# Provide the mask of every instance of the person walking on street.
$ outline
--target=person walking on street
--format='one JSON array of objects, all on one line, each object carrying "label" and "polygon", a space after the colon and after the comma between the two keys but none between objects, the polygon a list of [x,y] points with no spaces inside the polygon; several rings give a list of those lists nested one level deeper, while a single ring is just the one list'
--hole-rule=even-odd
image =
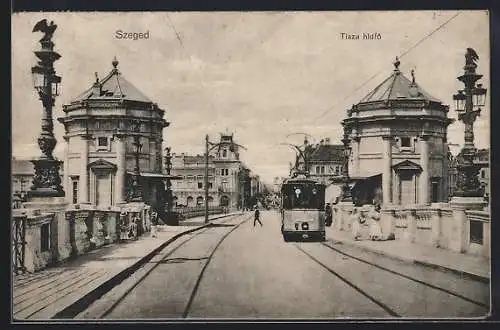
[{"label": "person walking on street", "polygon": [[255,227],[257,221],[261,226],[263,226],[260,220],[260,212],[258,208],[259,207],[255,207],[254,218],[253,226]]}]

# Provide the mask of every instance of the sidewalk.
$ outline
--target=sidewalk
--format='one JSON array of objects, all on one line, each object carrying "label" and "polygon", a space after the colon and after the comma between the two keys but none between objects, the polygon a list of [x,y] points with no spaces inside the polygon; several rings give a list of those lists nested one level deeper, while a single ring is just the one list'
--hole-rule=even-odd
[{"label": "sidewalk", "polygon": [[[27,319],[43,319],[58,318],[60,312],[77,311],[89,301],[98,297],[109,290],[131,274],[167,245],[178,237],[206,226],[203,222],[204,217],[190,219],[189,223],[183,223],[179,226],[163,226],[157,233],[157,238],[152,238],[148,232],[135,241],[130,241],[123,243],[115,243],[89,252],[63,264],[31,274],[13,275],[13,314],[14,320]],[[230,216],[238,213],[211,216],[210,221]],[[198,225],[191,225],[195,223],[201,223]]]},{"label": "sidewalk", "polygon": [[336,230],[331,227],[327,227],[326,233],[328,238],[346,245],[356,247],[361,249],[367,251],[386,256],[390,258],[406,262],[418,264],[424,266],[452,272],[463,276],[467,276],[480,281],[489,283],[490,279],[490,260],[481,256],[477,256],[468,254],[463,254],[443,249],[411,243],[403,240],[376,241],[366,240],[354,241],[350,232]]}]

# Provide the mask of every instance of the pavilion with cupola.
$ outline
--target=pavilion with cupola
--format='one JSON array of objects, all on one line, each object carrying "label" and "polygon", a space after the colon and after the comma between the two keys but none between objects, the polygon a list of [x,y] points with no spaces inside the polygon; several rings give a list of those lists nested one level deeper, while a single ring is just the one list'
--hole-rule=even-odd
[{"label": "pavilion with cupola", "polygon": [[393,72],[373,90],[347,111],[347,116],[342,123],[349,142],[349,176],[353,201],[357,205],[380,203],[384,205],[424,205],[436,202],[448,202],[447,174],[448,163],[447,127],[454,121],[447,116],[449,108],[439,100],[423,90],[416,80],[414,70],[411,71],[411,80],[400,71],[400,61],[396,58]]},{"label": "pavilion with cupola", "polygon": [[[170,124],[163,118],[165,112],[128,81],[124,77],[118,68],[119,62],[114,58],[111,71],[101,79],[97,75],[92,86],[63,107],[64,116],[57,119],[65,126],[66,153],[64,163],[64,188],[68,202],[74,204],[90,204],[99,208],[119,205],[138,197],[150,205],[162,205],[164,193],[164,176],[162,172],[162,143],[163,129]],[[140,187],[140,194],[132,189]]]}]

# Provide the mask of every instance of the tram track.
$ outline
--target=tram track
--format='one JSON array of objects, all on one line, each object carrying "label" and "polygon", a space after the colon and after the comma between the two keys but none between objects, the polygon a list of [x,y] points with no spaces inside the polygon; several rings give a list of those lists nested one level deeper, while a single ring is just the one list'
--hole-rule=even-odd
[{"label": "tram track", "polygon": [[316,263],[323,267],[327,271],[335,276],[362,295],[380,307],[385,311],[392,317],[401,317],[399,314],[384,303],[371,295],[349,280],[325,264],[308,252],[303,249],[299,246],[295,245],[296,248]]},{"label": "tram track", "polygon": [[[195,286],[191,292],[190,297],[182,315],[183,318],[187,317],[193,301],[195,297],[206,269],[216,251],[223,241],[234,231],[241,225],[249,220],[252,216],[248,216],[238,223],[233,225],[226,223],[235,218],[232,216],[216,224],[210,225],[197,232],[193,232],[189,237],[170,250],[157,261],[149,261],[154,264],[148,269],[123,292],[119,296],[114,298],[114,302],[108,307],[97,315],[94,315],[92,318],[102,319],[109,315],[117,308],[120,304],[136,287],[147,279],[147,278],[159,265],[164,264],[188,261],[189,260],[206,260],[198,277]],[[174,258],[175,260],[171,262],[172,259],[167,259],[189,242],[210,230],[214,228],[223,228],[226,227],[233,227],[220,238],[215,247],[210,253],[208,257],[192,259],[186,258]]]},{"label": "tram track", "polygon": [[394,270],[388,268],[369,261],[355,256],[351,254],[345,252],[326,243],[322,242],[321,245],[344,256],[358,261],[377,268],[392,274],[406,279],[425,286],[445,293],[455,297],[466,301],[479,306],[489,309],[490,307],[489,305],[475,300],[458,293],[436,285],[420,280],[416,278]]},{"label": "tram track", "polygon": [[[426,282],[398,271],[385,267],[343,251],[323,242],[319,245],[337,253],[343,257],[341,258],[349,259],[369,266],[404,279],[443,293],[462,300],[485,309],[490,309],[489,305],[445,288]],[[352,281],[342,274],[323,262],[312,254],[297,244],[294,246],[310,259],[316,263],[362,295],[380,307],[393,317],[404,317],[395,310],[389,306],[380,299]]]}]

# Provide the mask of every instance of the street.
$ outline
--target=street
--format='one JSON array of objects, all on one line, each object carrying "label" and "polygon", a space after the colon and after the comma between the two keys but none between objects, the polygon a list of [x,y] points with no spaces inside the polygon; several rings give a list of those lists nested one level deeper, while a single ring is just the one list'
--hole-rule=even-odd
[{"label": "street", "polygon": [[456,275],[412,264],[408,264],[337,243],[328,238],[324,243],[317,242],[285,243],[281,237],[279,212],[273,210],[261,212],[262,226],[253,227],[253,213],[226,218],[210,227],[186,235],[169,245],[146,265],[90,306],[76,318],[133,319],[222,318],[264,318],[268,319],[297,318],[380,318],[403,317],[481,317],[489,313],[489,285]]}]

